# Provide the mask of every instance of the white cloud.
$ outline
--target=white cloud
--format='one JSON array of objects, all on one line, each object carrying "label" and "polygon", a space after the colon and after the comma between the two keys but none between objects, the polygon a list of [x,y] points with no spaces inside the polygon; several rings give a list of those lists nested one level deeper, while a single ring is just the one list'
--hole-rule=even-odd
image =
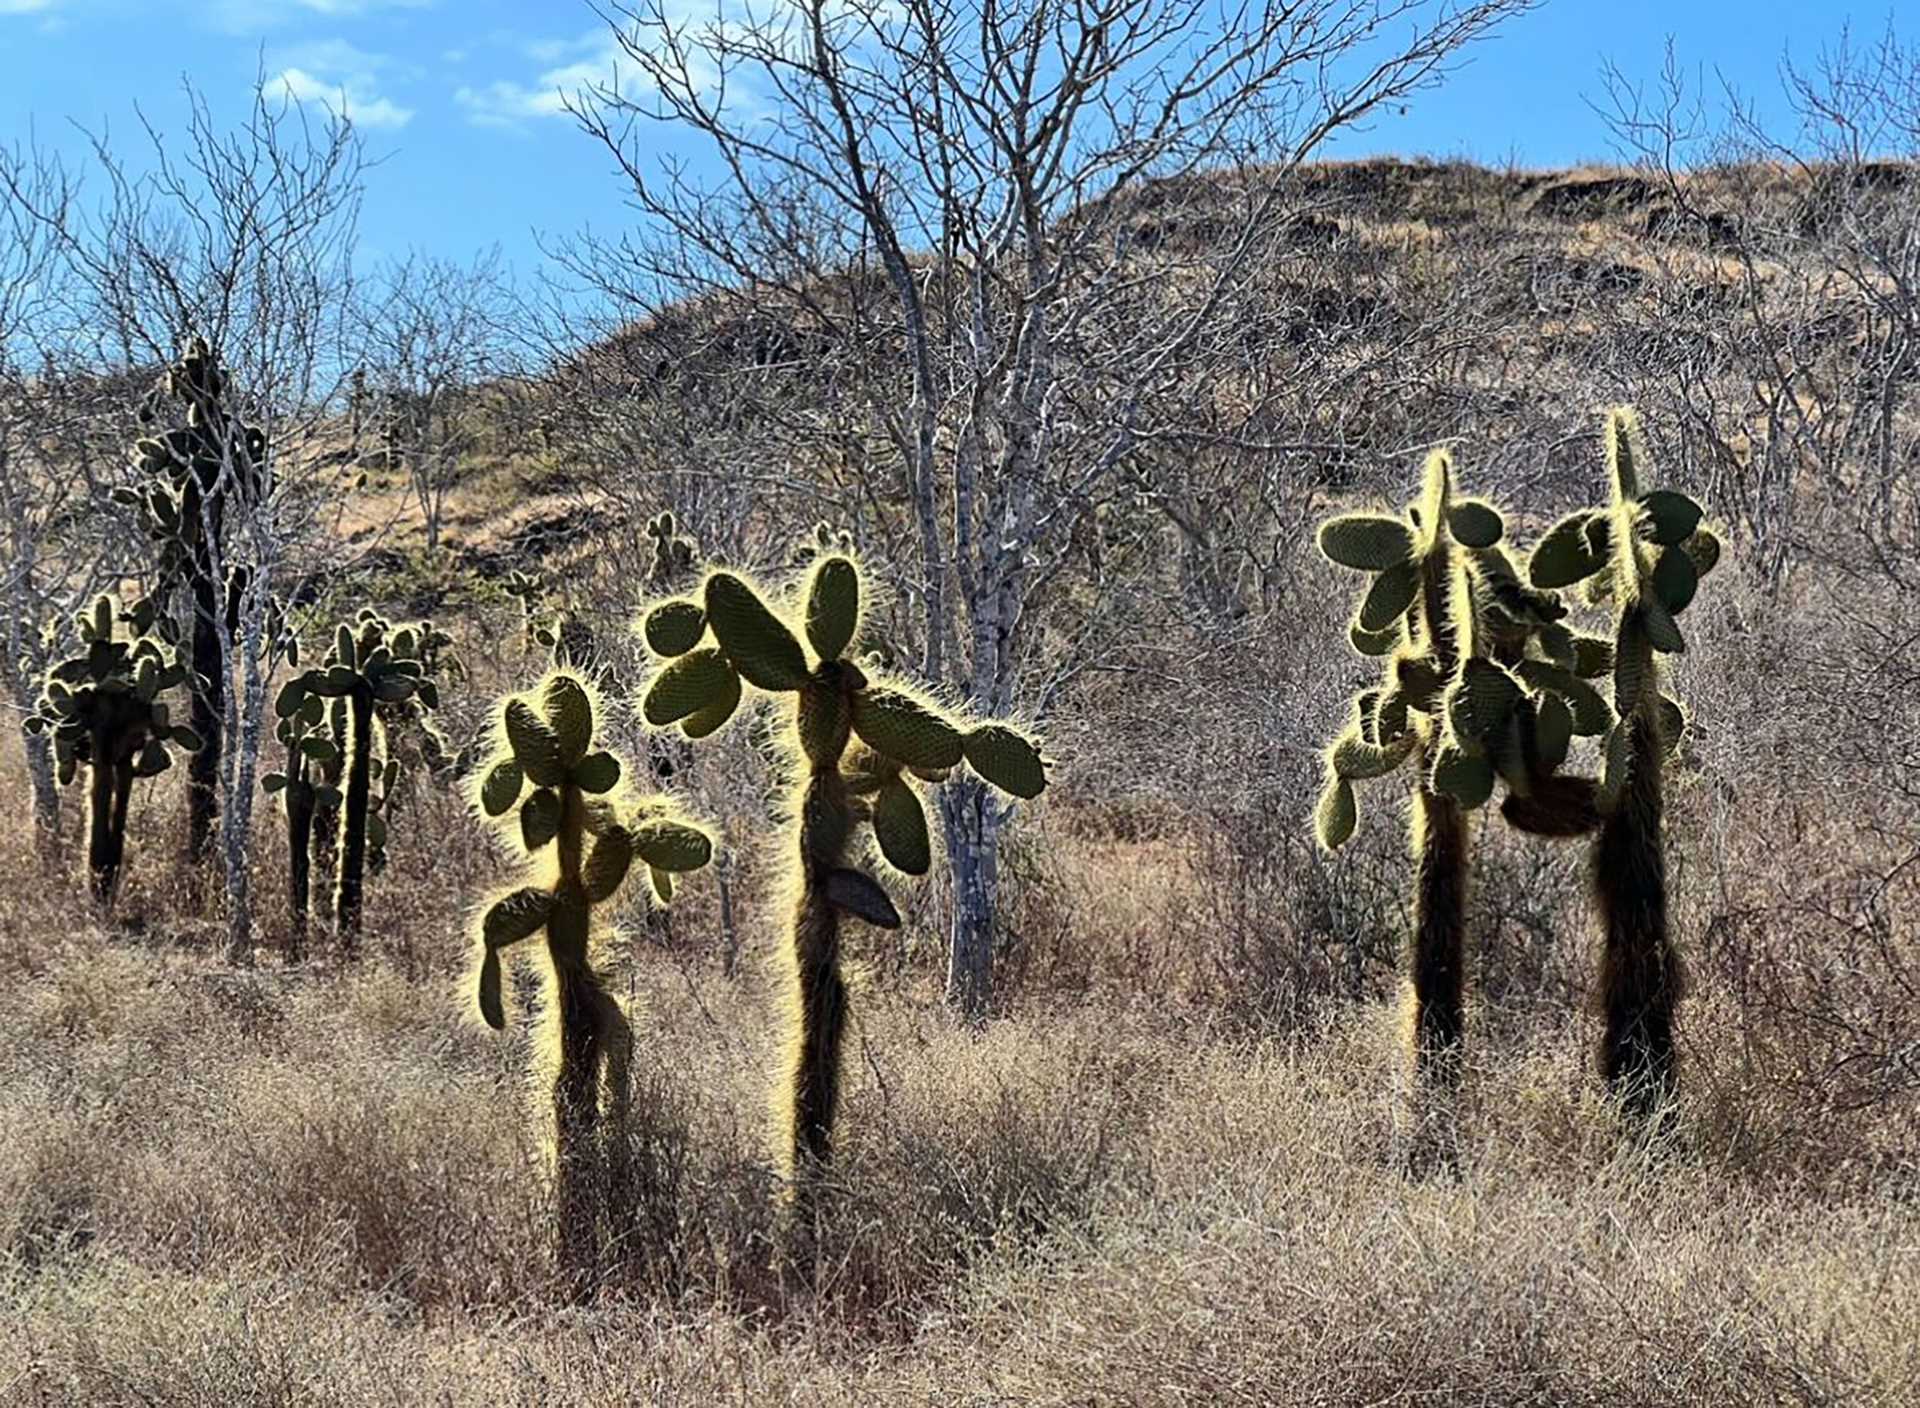
[{"label": "white cloud", "polygon": [[585,88],[631,81],[635,67],[610,31],[600,30],[578,39],[536,41],[524,46],[528,57],[545,66],[530,82],[496,80],[480,86],[464,85],[455,91],[455,101],[465,110],[471,121],[481,125],[512,126],[529,119],[565,116],[565,101]]},{"label": "white cloud", "polygon": [[414,111],[372,92],[369,72],[352,72],[333,77],[323,77],[299,66],[289,66],[276,75],[270,85],[277,85],[298,102],[316,104],[364,129],[404,127],[413,117]]},{"label": "white cloud", "polygon": [[[455,102],[466,111],[470,122],[481,125],[517,127],[529,120],[567,116],[568,100],[592,102],[592,89],[617,89],[624,93],[649,85],[643,71],[612,30],[598,29],[576,39],[536,39],[520,45],[521,51],[542,69],[529,81],[497,80],[479,85],[464,85],[455,90]],[[704,89],[717,82],[717,76],[698,58],[697,51],[690,58],[696,82]]]},{"label": "white cloud", "polygon": [[351,18],[382,10],[425,8],[436,0],[209,0],[200,7],[197,16],[214,27],[233,34],[254,35],[304,16],[318,15],[333,18]]},{"label": "white cloud", "polygon": [[41,13],[51,9],[56,0],[0,0],[0,15],[20,15]]}]

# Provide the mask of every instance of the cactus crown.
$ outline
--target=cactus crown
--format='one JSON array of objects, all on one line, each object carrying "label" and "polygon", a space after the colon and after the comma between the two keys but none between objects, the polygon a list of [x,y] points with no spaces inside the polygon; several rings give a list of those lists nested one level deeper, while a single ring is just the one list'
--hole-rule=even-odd
[{"label": "cactus crown", "polygon": [[847,828],[863,820],[871,824],[882,855],[893,868],[911,876],[927,873],[931,859],[928,825],[918,783],[943,781],[963,760],[985,781],[1019,798],[1037,797],[1046,784],[1046,762],[1028,735],[1004,723],[965,721],[901,683],[880,678],[871,656],[858,664],[847,656],[861,628],[862,576],[854,558],[827,537],[816,552],[798,592],[799,630],[750,581],[728,570],[708,573],[697,596],[678,596],[655,602],[642,615],[641,631],[651,652],[664,663],[643,698],[643,716],[656,729],[677,726],[690,740],[709,737],[733,718],[746,688],[795,696],[790,748],[814,772],[843,771],[848,794],[862,802],[826,830],[836,833],[831,851],[842,849]]},{"label": "cactus crown", "polygon": [[588,963],[594,909],[615,897],[637,859],[649,868],[656,896],[663,903],[672,896],[673,876],[699,869],[712,858],[712,841],[705,831],[683,817],[664,795],[634,799],[622,785],[629,769],[618,753],[595,747],[597,701],[589,684],[577,673],[555,669],[533,691],[504,699],[496,720],[495,750],[481,771],[476,800],[482,813],[497,825],[534,873],[526,884],[498,896],[485,907],[480,923],[478,1003],[483,1018],[497,1030],[505,1025],[499,950],[545,930],[549,956],[556,969],[584,969]]},{"label": "cactus crown", "polygon": [[1617,797],[1626,780],[1629,756],[1628,723],[1637,715],[1659,728],[1667,751],[1678,747],[1686,719],[1678,703],[1660,692],[1657,655],[1682,653],[1687,647],[1676,620],[1694,600],[1700,580],[1715,568],[1723,552],[1720,538],[1702,523],[1702,508],[1693,498],[1675,491],[1642,489],[1648,461],[1637,417],[1630,407],[1614,407],[1605,415],[1602,443],[1612,491],[1606,507],[1578,510],[1555,523],[1536,545],[1528,561],[1528,578],[1535,588],[1556,589],[1580,586],[1587,601],[1596,604],[1611,602],[1616,619],[1613,641],[1583,641],[1591,675],[1612,674],[1613,715],[1603,740],[1603,797]]},{"label": "cactus crown", "polygon": [[1472,810],[1489,800],[1497,777],[1522,796],[1564,762],[1573,735],[1602,733],[1611,721],[1605,703],[1585,680],[1603,669],[1595,642],[1581,640],[1562,624],[1567,609],[1551,591],[1523,583],[1503,541],[1505,520],[1495,505],[1454,493],[1451,455],[1443,449],[1428,456],[1421,497],[1398,517],[1377,513],[1346,514],[1330,519],[1319,530],[1320,549],[1331,562],[1372,574],[1348,633],[1358,653],[1383,659],[1382,678],[1355,696],[1350,721],[1327,750],[1325,786],[1316,811],[1316,831],[1323,846],[1334,849],[1351,836],[1359,819],[1353,783],[1387,775],[1412,756],[1425,765],[1421,785]]},{"label": "cactus crown", "polygon": [[130,760],[134,777],[152,777],[172,766],[169,745],[191,752],[201,747],[201,740],[188,726],[172,724],[168,705],[160,696],[185,682],[188,672],[170,647],[149,633],[157,615],[150,599],[143,598],[124,614],[135,631],[130,639],[117,639],[114,599],[104,593],[75,618],[82,651],[53,665],[46,674],[36,708],[23,724],[29,733],[51,735],[60,783],[72,783],[78,765],[107,766]]}]

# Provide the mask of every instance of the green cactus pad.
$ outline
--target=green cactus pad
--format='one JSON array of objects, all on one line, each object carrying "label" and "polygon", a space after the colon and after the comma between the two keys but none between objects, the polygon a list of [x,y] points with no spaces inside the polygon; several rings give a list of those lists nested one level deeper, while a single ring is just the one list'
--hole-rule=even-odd
[{"label": "green cactus pad", "polygon": [[712,855],[712,843],[705,833],[692,826],[668,818],[654,817],[639,821],[632,829],[633,850],[653,868],[669,872],[689,872],[707,865]]},{"label": "green cactus pad", "polygon": [[1592,679],[1610,674],[1613,669],[1614,646],[1612,642],[1602,638],[1582,635],[1576,636],[1574,642],[1575,652],[1572,666],[1574,673],[1585,679]]},{"label": "green cactus pad", "polygon": [[872,826],[882,854],[891,866],[907,875],[918,876],[926,874],[931,865],[931,851],[928,825],[923,806],[913,789],[896,776],[881,784],[872,804]]},{"label": "green cactus pad", "polygon": [[696,647],[707,630],[706,612],[698,603],[686,598],[674,598],[656,604],[644,617],[643,632],[648,647],[658,656],[670,658],[682,656]]},{"label": "green cactus pad", "polygon": [[740,677],[728,665],[719,695],[706,705],[682,721],[681,728],[685,737],[694,740],[705,738],[718,731],[733,717],[742,697]]},{"label": "green cactus pad", "polygon": [[670,904],[675,892],[675,884],[672,874],[656,867],[649,866],[649,875],[652,888],[658,902],[663,905]]},{"label": "green cactus pad", "polygon": [[1573,733],[1583,737],[1598,736],[1612,725],[1613,711],[1599,691],[1575,673],[1545,661],[1527,660],[1516,667],[1516,673],[1531,688],[1560,698],[1569,708]]},{"label": "green cactus pad", "polygon": [[871,877],[851,869],[840,868],[830,871],[825,877],[822,888],[827,901],[841,911],[882,929],[898,929],[901,921],[898,912],[883,887]]},{"label": "green cactus pad", "polygon": [[1396,659],[1390,669],[1389,677],[1395,691],[1401,695],[1407,708],[1427,712],[1431,711],[1443,688],[1444,681],[1438,669],[1430,659],[1424,656],[1406,655]]},{"label": "green cactus pad", "polygon": [[1436,793],[1451,797],[1469,810],[1482,806],[1491,795],[1494,783],[1494,769],[1486,757],[1471,755],[1456,747],[1449,746],[1440,749],[1435,758],[1430,780],[1430,789]]},{"label": "green cactus pad", "polygon": [[558,745],[560,767],[570,769],[584,757],[591,742],[594,725],[592,703],[582,683],[570,674],[554,674],[546,684],[543,700],[545,714]]},{"label": "green cactus pad", "polygon": [[1540,768],[1550,772],[1562,765],[1567,758],[1574,733],[1574,721],[1568,704],[1558,693],[1544,693],[1536,700],[1533,747]]},{"label": "green cactus pad", "polygon": [[1394,564],[1376,576],[1363,598],[1356,617],[1356,623],[1362,631],[1375,632],[1386,630],[1400,620],[1417,597],[1420,581],[1419,566],[1409,558]]},{"label": "green cactus pad", "polygon": [[488,772],[482,784],[480,795],[482,809],[489,818],[498,818],[505,815],[517,801],[525,783],[524,771],[518,762],[510,758],[498,763]]},{"label": "green cactus pad", "polygon": [[1639,608],[1644,621],[1647,638],[1656,650],[1670,654],[1685,653],[1685,641],[1669,609],[1655,596],[1642,598]]},{"label": "green cactus pad", "polygon": [[1668,754],[1677,751],[1684,737],[1688,722],[1686,714],[1680,703],[1662,694],[1657,702],[1661,721],[1663,743]]},{"label": "green cactus pad", "polygon": [[1369,742],[1379,745],[1391,745],[1407,731],[1409,705],[1405,695],[1400,691],[1384,695],[1379,699],[1368,721],[1367,737]]},{"label": "green cactus pad", "polygon": [[582,791],[591,794],[606,794],[617,785],[621,776],[621,763],[612,753],[602,750],[587,755],[572,769],[570,781]]},{"label": "green cactus pad", "polygon": [[558,833],[563,811],[560,797],[556,792],[544,787],[533,792],[521,807],[520,816],[522,843],[529,853],[536,852],[552,841]]},{"label": "green cactus pad", "polygon": [[1553,776],[1536,780],[1528,795],[1510,793],[1502,804],[1502,815],[1518,830],[1543,837],[1568,838],[1588,834],[1599,825],[1599,817],[1595,784],[1589,778]]},{"label": "green cactus pad", "polygon": [[1036,744],[1018,731],[1002,723],[984,723],[969,730],[962,736],[962,751],[970,767],[989,783],[1013,796],[1029,800],[1039,796],[1046,785],[1045,763]]},{"label": "green cactus pad", "polygon": [[484,950],[478,975],[478,1003],[483,1019],[494,1031],[504,1030],[505,1024],[501,963],[497,950],[490,946]]},{"label": "green cactus pad", "polygon": [[710,647],[695,650],[672,661],[655,677],[643,701],[643,713],[647,722],[656,727],[663,727],[691,717],[725,699],[731,693],[737,703],[740,684],[733,667],[719,648]]},{"label": "green cactus pad", "polygon": [[1451,537],[1468,548],[1489,549],[1499,542],[1504,532],[1504,522],[1498,511],[1485,501],[1475,497],[1454,500],[1446,516]]},{"label": "green cactus pad", "polygon": [[525,699],[515,698],[508,701],[504,710],[505,731],[512,752],[525,774],[537,787],[557,786],[565,776],[559,739],[552,728]]},{"label": "green cactus pad", "polygon": [[835,555],[820,559],[811,573],[806,594],[806,630],[809,640],[821,660],[836,660],[842,656],[857,632],[859,613],[859,578],[854,563],[842,556]]},{"label": "green cactus pad", "polygon": [[490,906],[483,919],[482,932],[485,945],[490,951],[528,938],[545,924],[552,905],[552,893],[535,887],[524,887],[501,897]]},{"label": "green cactus pad", "polygon": [[1456,720],[1466,722],[1470,735],[1489,741],[1497,738],[1513,711],[1522,702],[1523,688],[1510,673],[1492,662],[1481,658],[1469,658],[1463,662],[1457,688],[1464,695],[1454,707]]},{"label": "green cactus pad", "polygon": [[1705,528],[1698,530],[1680,546],[1693,558],[1699,577],[1706,577],[1718,563],[1722,555],[1722,545],[1718,535]]},{"label": "green cactus pad", "polygon": [[1379,657],[1391,653],[1402,641],[1402,633],[1397,624],[1379,631],[1365,631],[1356,620],[1349,627],[1349,640],[1354,650],[1362,656]]},{"label": "green cactus pad", "polygon": [[1352,837],[1357,825],[1357,803],[1352,785],[1342,777],[1329,777],[1316,805],[1315,816],[1315,832],[1320,845],[1329,852],[1335,850]]},{"label": "green cactus pad", "polygon": [[1584,580],[1600,570],[1605,564],[1605,555],[1595,551],[1588,533],[1589,525],[1596,516],[1591,510],[1582,510],[1566,516],[1553,525],[1534,548],[1528,559],[1527,579],[1533,587],[1545,590],[1559,589]]},{"label": "green cactus pad", "polygon": [[609,898],[620,888],[631,866],[635,852],[633,836],[623,827],[613,826],[601,834],[583,866],[582,879],[589,900],[597,904]]},{"label": "green cactus pad", "polygon": [[954,725],[912,695],[880,685],[857,691],[853,697],[852,729],[870,746],[905,765],[935,768],[951,768],[963,757],[962,737]]},{"label": "green cactus pad", "polygon": [[1698,568],[1690,554],[1683,547],[1675,546],[1663,550],[1651,576],[1652,593],[1671,615],[1676,616],[1685,610],[1695,596],[1699,582]]},{"label": "green cactus pad", "polygon": [[1665,490],[1655,490],[1639,499],[1642,530],[1653,543],[1663,546],[1674,546],[1684,543],[1698,528],[1702,514],[1701,506],[1687,495]]},{"label": "green cactus pad", "polygon": [[773,692],[797,690],[810,678],[803,649],[786,624],[768,608],[751,586],[732,573],[716,572],[707,579],[704,592],[707,617],[716,638],[742,677],[758,688]]},{"label": "green cactus pad", "polygon": [[1318,533],[1319,550],[1328,560],[1345,567],[1372,572],[1381,572],[1407,559],[1413,550],[1413,535],[1407,524],[1397,518],[1365,513],[1339,516],[1323,522]]},{"label": "green cactus pad", "polygon": [[1351,725],[1334,744],[1329,756],[1330,765],[1337,776],[1350,781],[1367,780],[1385,776],[1399,766],[1411,750],[1414,741],[1411,735],[1403,735],[1395,742],[1379,745],[1369,742]]}]

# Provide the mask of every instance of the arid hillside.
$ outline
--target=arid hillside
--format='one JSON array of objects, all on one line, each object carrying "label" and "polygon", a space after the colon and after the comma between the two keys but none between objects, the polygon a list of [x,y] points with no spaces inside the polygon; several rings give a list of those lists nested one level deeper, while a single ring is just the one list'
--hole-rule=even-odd
[{"label": "arid hillside", "polygon": [[[1920,1398],[1920,723],[1912,593],[1920,584],[1920,174],[1903,165],[1532,172],[1384,159],[1154,183],[1055,231],[1098,230],[1038,430],[972,396],[963,312],[1018,318],[936,261],[916,266],[942,355],[926,446],[941,465],[981,464],[979,499],[919,493],[906,326],[879,271],[802,272],[669,302],[466,387],[412,439],[344,396],[288,421],[282,472],[306,497],[277,581],[309,669],[362,606],[452,636],[433,714],[450,766],[397,725],[363,932],[350,955],[323,913],[334,855],[317,853],[312,923],[290,917],[288,816],[264,791],[251,821],[251,930],[235,952],[231,885],[184,866],[185,769],[132,784],[127,856],[110,912],[89,898],[84,784],[61,789],[60,834],[29,839],[30,782],[20,730],[0,729],[0,789],[22,821],[0,867],[0,1404],[602,1403],[1908,1405]],[[1686,727],[1666,767],[1664,900],[1683,968],[1676,1103],[1650,1127],[1626,1120],[1595,1072],[1601,944],[1588,841],[1540,839],[1473,812],[1466,906],[1467,1034],[1448,1157],[1433,1165],[1407,1052],[1406,949],[1416,924],[1405,773],[1362,783],[1355,837],[1331,854],[1313,840],[1327,748],[1377,664],[1348,645],[1358,580],[1315,548],[1323,517],[1414,500],[1429,451],[1448,449],[1463,492],[1496,500],[1521,558],[1563,514],[1608,499],[1601,415],[1627,402],[1646,427],[1645,482],[1696,497],[1725,547],[1663,665]],[[635,629],[667,510],[706,563],[796,582],[818,521],[841,533],[873,587],[861,648],[950,707],[1019,719],[1046,739],[1048,785],[994,831],[992,1003],[975,1025],[945,1003],[956,889],[941,840],[966,816],[935,802],[932,875],[891,884],[901,926],[847,928],[850,1009],[838,1142],[806,1271],[791,1256],[774,1130],[785,1042],[790,761],[765,697],[701,746],[644,726],[640,698],[661,669]],[[505,1035],[473,1014],[472,961],[483,903],[516,873],[475,812],[499,696],[534,685],[554,658],[543,627],[600,681],[604,740],[711,826],[719,848],[662,909],[628,887],[602,965],[632,1024],[632,1101],[597,1293],[570,1305],[551,1261],[555,1204],[530,962],[518,965]],[[139,408],[93,387],[98,412],[44,443],[72,491],[44,541],[111,548],[138,571],[31,579],[134,598],[152,576],[136,521],[114,502]],[[975,696],[953,662],[927,680],[931,543],[948,545],[956,601],[977,561],[1015,583],[999,616],[955,608],[966,659],[1002,652],[1001,695]],[[296,667],[268,650],[261,774],[286,764],[272,699]],[[1570,598],[1581,631],[1610,634],[1613,607]],[[1172,356],[1140,330],[1191,307]],[[1604,748],[1577,738],[1566,770],[1603,776]],[[1053,458],[1006,451],[1029,428]]]}]

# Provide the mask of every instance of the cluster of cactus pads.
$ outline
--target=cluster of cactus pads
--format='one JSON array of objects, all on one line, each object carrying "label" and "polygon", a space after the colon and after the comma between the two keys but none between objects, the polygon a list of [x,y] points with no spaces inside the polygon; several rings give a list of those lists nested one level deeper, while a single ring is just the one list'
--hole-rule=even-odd
[{"label": "cluster of cactus pads", "polygon": [[133,780],[164,773],[172,764],[170,745],[191,753],[202,745],[200,736],[187,725],[175,725],[162,695],[186,682],[187,672],[170,647],[151,633],[156,608],[145,598],[126,614],[135,634],[129,639],[117,638],[114,599],[104,594],[76,618],[81,652],[50,667],[35,711],[24,723],[30,733],[51,735],[60,784],[71,785],[82,765],[89,770],[89,862],[95,899],[104,904],[111,900],[124,857],[127,814]]},{"label": "cluster of cactus pads", "polygon": [[630,770],[616,753],[595,746],[596,702],[589,684],[577,673],[556,669],[533,692],[505,699],[499,710],[495,752],[481,771],[477,800],[527,869],[522,883],[489,901],[479,922],[477,1001],[482,1018],[496,1030],[506,1026],[501,950],[542,933],[546,942],[546,1062],[552,1071],[553,1139],[558,1197],[558,1260],[576,1298],[592,1293],[605,1240],[605,1191],[619,1186],[629,1085],[630,1026],[619,1002],[604,983],[594,952],[608,934],[603,913],[619,896],[637,863],[647,867],[660,900],[671,894],[670,876],[699,869],[712,858],[712,840],[661,796],[634,797],[622,783]]},{"label": "cluster of cactus pads", "polygon": [[[1316,832],[1329,850],[1347,841],[1358,823],[1355,785],[1412,764],[1415,919],[1411,959],[1413,1052],[1418,1075],[1446,1087],[1456,1082],[1464,1031],[1464,946],[1469,814],[1505,787],[1502,815],[1518,830],[1564,838],[1602,831],[1595,862],[1596,895],[1607,920],[1605,1075],[1634,1110],[1655,1109],[1672,1086],[1672,1015],[1678,972],[1666,931],[1660,820],[1660,774],[1685,722],[1678,705],[1662,694],[1655,655],[1684,648],[1675,620],[1719,556],[1719,540],[1700,526],[1701,508],[1682,494],[1639,492],[1634,466],[1644,458],[1632,412],[1617,408],[1606,417],[1605,444],[1615,489],[1608,509],[1577,512],[1552,527],[1526,559],[1524,580],[1504,544],[1505,520],[1491,504],[1454,495],[1451,459],[1444,451],[1429,457],[1421,498],[1400,515],[1346,514],[1323,523],[1318,542],[1328,560],[1371,575],[1349,633],[1356,651],[1382,661],[1382,679],[1355,697],[1350,720],[1327,751],[1327,783],[1316,811]],[[1615,604],[1614,638],[1576,634],[1562,590],[1584,582],[1578,605]],[[1560,773],[1576,737],[1597,739],[1602,774],[1597,779]],[[1611,706],[1593,682],[1609,676],[1614,686]]]},{"label": "cluster of cactus pads", "polygon": [[879,677],[874,660],[848,658],[861,627],[862,576],[853,558],[837,546],[815,553],[790,610],[735,572],[711,570],[695,595],[661,599],[642,612],[641,631],[659,666],[642,701],[646,722],[693,740],[709,738],[734,718],[747,688],[792,701],[785,750],[795,764],[793,910],[788,936],[790,1024],[781,1151],[791,1197],[803,1208],[831,1152],[847,1011],[839,931],[843,914],[887,929],[901,923],[893,901],[878,878],[858,866],[858,828],[869,827],[884,863],[906,876],[924,875],[931,866],[931,842],[921,786],[941,782],[963,761],[988,782],[1022,799],[1036,797],[1046,785],[1045,763],[1032,739],[1006,723],[964,721],[913,689]]}]

